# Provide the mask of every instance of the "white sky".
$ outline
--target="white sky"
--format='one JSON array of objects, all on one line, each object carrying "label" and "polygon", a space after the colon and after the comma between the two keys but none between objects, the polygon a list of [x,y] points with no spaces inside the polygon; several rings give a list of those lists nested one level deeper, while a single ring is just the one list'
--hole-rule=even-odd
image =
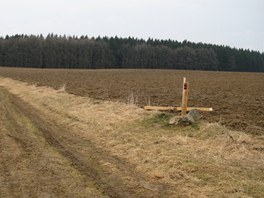
[{"label": "white sky", "polygon": [[132,36],[147,39],[148,37],[162,39],[171,39],[181,41],[185,39],[194,42],[201,42],[228,45],[232,47],[252,49],[264,52],[264,0],[0,0],[0,36],[16,34],[46,34],[50,33],[71,35],[106,36],[116,36],[125,37]]}]

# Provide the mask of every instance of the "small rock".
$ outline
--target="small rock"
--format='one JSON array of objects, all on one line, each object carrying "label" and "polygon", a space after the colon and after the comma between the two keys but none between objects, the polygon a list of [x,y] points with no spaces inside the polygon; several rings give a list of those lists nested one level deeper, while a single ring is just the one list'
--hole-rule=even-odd
[{"label": "small rock", "polygon": [[170,125],[177,125],[179,121],[181,118],[182,117],[176,116],[174,117],[172,117],[169,122]]},{"label": "small rock", "polygon": [[194,123],[195,122],[196,122],[202,118],[202,116],[196,109],[192,109],[192,111],[191,109],[187,115],[188,118],[190,122]]}]

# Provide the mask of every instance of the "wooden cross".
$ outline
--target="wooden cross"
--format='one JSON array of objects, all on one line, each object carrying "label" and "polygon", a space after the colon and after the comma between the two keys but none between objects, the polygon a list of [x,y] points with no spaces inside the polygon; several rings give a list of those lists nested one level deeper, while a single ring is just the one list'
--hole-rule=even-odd
[{"label": "wooden cross", "polygon": [[182,99],[182,103],[181,107],[171,107],[153,106],[144,106],[144,109],[147,110],[152,110],[169,111],[181,111],[181,115],[184,116],[185,116],[187,112],[193,109],[196,109],[200,111],[213,111],[213,109],[212,108],[202,107],[188,107],[188,99],[189,85],[185,77],[183,79],[183,84]]}]

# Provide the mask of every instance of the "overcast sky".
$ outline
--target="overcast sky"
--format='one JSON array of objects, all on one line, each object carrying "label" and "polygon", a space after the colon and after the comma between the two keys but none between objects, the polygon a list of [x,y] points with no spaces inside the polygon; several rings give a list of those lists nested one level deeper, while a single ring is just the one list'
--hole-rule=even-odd
[{"label": "overcast sky", "polygon": [[190,41],[228,45],[232,47],[243,48],[264,51],[264,0],[0,0],[0,36],[16,34],[45,34],[50,33],[71,35],[106,36],[116,36],[125,37],[132,36],[147,39],[147,38],[170,39],[181,41],[186,39]]}]

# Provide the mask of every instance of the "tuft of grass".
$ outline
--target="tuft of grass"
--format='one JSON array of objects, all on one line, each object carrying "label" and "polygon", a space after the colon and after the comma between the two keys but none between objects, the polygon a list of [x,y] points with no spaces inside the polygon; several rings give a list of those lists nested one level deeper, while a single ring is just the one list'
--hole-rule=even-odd
[{"label": "tuft of grass", "polygon": [[198,130],[196,131],[200,130],[199,122],[195,122],[191,124],[191,127],[196,130]]},{"label": "tuft of grass", "polygon": [[66,84],[65,83],[61,86],[62,87],[58,89],[57,92],[60,93],[65,93],[66,91]]},{"label": "tuft of grass", "polygon": [[148,117],[146,118],[142,121],[144,126],[149,127],[158,126],[164,128],[169,128],[173,126],[168,124],[170,120],[174,115],[170,113],[158,113],[156,114],[152,115],[154,116]]}]

